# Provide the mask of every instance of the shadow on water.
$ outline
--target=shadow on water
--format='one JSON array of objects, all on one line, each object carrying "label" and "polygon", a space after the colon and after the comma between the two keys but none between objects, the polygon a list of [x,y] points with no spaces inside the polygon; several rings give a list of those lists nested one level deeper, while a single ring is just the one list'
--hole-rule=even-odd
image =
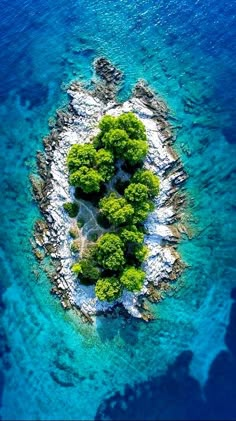
[{"label": "shadow on water", "polygon": [[[6,335],[5,334],[0,322],[0,359],[1,363],[0,368],[0,406],[1,408],[2,400],[2,396],[4,388],[4,370],[8,369],[9,367],[8,354],[9,356],[10,349],[7,343]],[[0,283],[0,321],[5,308],[4,304],[3,302],[2,297],[4,290],[3,286]],[[2,419],[1,417],[0,415],[0,419]]]},{"label": "shadow on water", "polygon": [[18,93],[20,94],[21,103],[24,107],[28,102],[29,106],[29,109],[33,109],[33,108],[41,105],[47,102],[48,98],[48,87],[40,83],[36,83],[32,84],[28,83],[25,86],[20,89]]},{"label": "shadow on water", "polygon": [[105,316],[100,316],[99,320],[99,324],[97,327],[97,332],[99,335],[102,342],[111,341],[119,335],[126,345],[135,345],[138,340],[139,331],[139,327],[141,322],[139,320],[127,318],[123,315],[119,315],[119,317]]},{"label": "shadow on water", "polygon": [[228,349],[219,353],[213,362],[210,368],[207,381],[202,389],[197,380],[190,375],[189,366],[193,356],[192,351],[185,351],[180,354],[164,375],[158,377],[154,377],[149,381],[138,384],[133,388],[127,385],[124,394],[117,393],[102,403],[99,408],[96,415],[96,420],[207,420],[236,420],[236,390],[235,386],[236,370],[236,289],[233,289],[231,296],[234,301],[231,308],[230,321],[225,337],[225,343]]}]

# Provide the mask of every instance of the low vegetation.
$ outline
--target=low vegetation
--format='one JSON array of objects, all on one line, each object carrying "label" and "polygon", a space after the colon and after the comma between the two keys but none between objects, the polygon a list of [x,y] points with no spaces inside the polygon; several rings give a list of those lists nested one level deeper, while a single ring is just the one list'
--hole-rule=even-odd
[{"label": "low vegetation", "polygon": [[77,216],[79,209],[79,208],[77,204],[73,202],[74,203],[70,202],[65,202],[67,203],[64,203],[63,207],[64,209],[71,218],[73,218]]},{"label": "low vegetation", "polygon": [[[140,266],[147,256],[148,251],[144,243],[144,222],[148,215],[154,208],[153,199],[159,192],[159,178],[149,170],[142,167],[148,150],[148,144],[144,124],[131,112],[115,117],[107,115],[102,118],[99,124],[100,131],[91,143],[81,145],[77,144],[72,146],[68,154],[67,161],[70,184],[76,188],[76,198],[86,200],[94,203],[97,210],[97,223],[107,231],[97,238],[95,234],[92,239],[93,244],[79,260],[72,266],[72,271],[77,274],[80,281],[85,284],[95,284],[95,293],[99,300],[112,301],[118,298],[124,290],[136,292],[141,290],[145,277],[145,273]],[[71,217],[76,217],[79,209],[75,203],[65,203],[64,208]],[[72,244],[73,251],[77,252],[78,242]],[[83,226],[80,219],[77,226]]]}]

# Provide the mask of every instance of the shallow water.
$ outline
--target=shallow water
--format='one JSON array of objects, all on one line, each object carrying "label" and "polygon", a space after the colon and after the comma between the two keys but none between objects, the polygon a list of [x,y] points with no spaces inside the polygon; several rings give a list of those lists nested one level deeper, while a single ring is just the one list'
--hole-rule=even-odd
[{"label": "shallow water", "polygon": [[[120,0],[116,2],[98,0],[84,1],[68,0],[10,1],[2,0],[0,88],[1,98],[0,114],[2,123],[0,156],[2,180],[0,261],[1,265],[2,294],[3,369],[4,378],[1,413],[3,419],[94,419],[97,411],[104,399],[142,382],[151,382],[160,375],[168,375],[167,368],[183,351],[190,350],[193,354],[189,371],[203,388],[207,380],[209,367],[219,351],[226,348],[224,340],[231,305],[230,292],[235,285],[235,173],[235,62],[235,6],[229,1],[148,1]],[[35,168],[35,152],[42,147],[42,138],[47,132],[47,121],[66,100],[66,96],[60,86],[75,77],[86,82],[92,77],[91,61],[102,53],[124,71],[126,78],[119,98],[126,98],[138,78],[143,77],[167,102],[171,111],[170,121],[176,128],[176,148],[182,158],[189,176],[185,188],[188,198],[186,222],[195,234],[193,239],[183,238],[179,249],[189,267],[176,285],[176,293],[154,307],[158,319],[148,325],[134,320],[126,323],[122,320],[100,318],[94,327],[82,325],[75,315],[63,311],[57,301],[50,294],[50,283],[41,273],[39,266],[32,255],[29,241],[34,223],[39,214],[32,197],[28,176]],[[193,398],[192,415],[196,408]]]}]

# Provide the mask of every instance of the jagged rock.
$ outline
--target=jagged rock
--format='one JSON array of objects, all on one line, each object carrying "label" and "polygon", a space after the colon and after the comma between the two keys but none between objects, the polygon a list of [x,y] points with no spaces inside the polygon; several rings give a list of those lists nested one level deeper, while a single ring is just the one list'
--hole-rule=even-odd
[{"label": "jagged rock", "polygon": [[34,248],[33,251],[36,258],[40,261],[42,261],[44,259],[45,255],[42,251],[37,248]]},{"label": "jagged rock", "polygon": [[121,82],[123,75],[121,71],[119,70],[109,62],[106,58],[102,57],[97,59],[96,59],[94,63],[94,67],[97,74],[99,76],[108,83],[111,84],[118,84]]},{"label": "jagged rock", "polygon": [[48,226],[45,220],[39,219],[37,221],[36,219],[35,225],[34,227],[36,232],[43,234],[48,231]]},{"label": "jagged rock", "polygon": [[[138,82],[135,86],[133,90],[133,95],[136,97],[141,99],[143,103],[155,111],[157,116],[165,118],[167,117],[168,109],[166,105],[161,99],[157,97],[149,87],[145,81],[141,79]],[[166,128],[167,124],[165,120],[161,120],[164,124],[165,129]]]},{"label": "jagged rock", "polygon": [[40,151],[38,151],[37,154],[37,162],[38,172],[41,178],[45,181],[47,177],[48,173],[48,171],[46,159],[45,155]]},{"label": "jagged rock", "polygon": [[40,202],[44,197],[44,193],[45,183],[42,179],[42,178],[38,176],[30,175],[30,179],[32,186],[34,195],[37,201]]}]

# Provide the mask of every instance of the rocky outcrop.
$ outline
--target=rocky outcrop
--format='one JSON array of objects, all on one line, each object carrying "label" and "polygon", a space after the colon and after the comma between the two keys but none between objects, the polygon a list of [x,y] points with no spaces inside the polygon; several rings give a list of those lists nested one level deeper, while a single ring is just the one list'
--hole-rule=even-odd
[{"label": "rocky outcrop", "polygon": [[[184,200],[180,195],[177,200],[176,196],[180,184],[185,180],[186,176],[178,157],[171,147],[172,135],[167,120],[168,110],[164,102],[155,95],[144,81],[139,81],[135,87],[131,98],[123,103],[118,103],[114,98],[122,78],[122,73],[104,58],[95,61],[95,71],[100,78],[92,91],[86,90],[78,83],[74,82],[69,86],[68,93],[71,100],[67,111],[58,112],[55,124],[50,133],[44,140],[45,155],[38,153],[37,157],[38,167],[38,177],[32,177],[32,183],[36,198],[46,221],[45,225],[37,222],[35,229],[35,240],[37,245],[44,248],[47,254],[50,254],[55,265],[55,272],[51,278],[54,284],[52,292],[60,297],[64,308],[75,307],[87,321],[91,321],[93,316],[102,312],[112,311],[116,307],[122,306],[132,316],[149,320],[151,317],[142,298],[146,296],[155,297],[154,290],[158,289],[160,284],[167,283],[176,278],[182,270],[180,258],[174,246],[180,237],[179,230],[173,224],[179,216],[179,208]],[[66,165],[66,156],[72,144],[89,142],[97,132],[98,122],[104,114],[110,114],[115,116],[127,111],[132,111],[141,119],[145,126],[149,143],[149,151],[144,165],[159,176],[161,185],[159,196],[155,199],[155,209],[145,223],[146,232],[145,241],[149,249],[149,254],[144,266],[147,275],[142,291],[137,293],[124,292],[121,298],[114,303],[101,302],[95,297],[94,286],[82,286],[72,273],[71,269],[74,259],[70,249],[72,240],[69,235],[69,230],[73,220],[64,212],[63,203],[69,201],[73,201],[73,190],[68,183],[68,175]]]}]

